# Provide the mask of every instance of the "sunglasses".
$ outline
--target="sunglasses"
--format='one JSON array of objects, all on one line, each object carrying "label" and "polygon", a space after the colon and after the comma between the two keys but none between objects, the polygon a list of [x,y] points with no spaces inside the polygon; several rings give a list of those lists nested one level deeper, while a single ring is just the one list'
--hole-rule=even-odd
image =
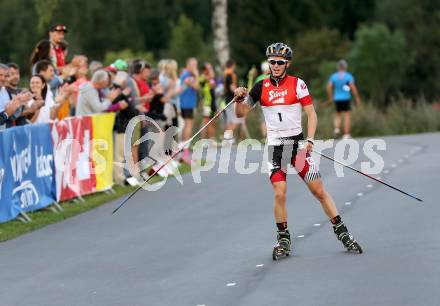
[{"label": "sunglasses", "polygon": [[62,32],[66,32],[67,30],[66,26],[62,25],[60,25],[56,26],[53,30],[54,31]]},{"label": "sunglasses", "polygon": [[269,64],[275,66],[273,65],[278,64],[280,66],[287,64],[288,60],[269,60],[269,62],[268,60]]}]

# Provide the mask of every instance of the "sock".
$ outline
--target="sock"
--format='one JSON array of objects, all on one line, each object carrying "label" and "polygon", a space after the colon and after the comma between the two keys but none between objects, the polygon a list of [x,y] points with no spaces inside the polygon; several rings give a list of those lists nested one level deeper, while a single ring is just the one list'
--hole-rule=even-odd
[{"label": "sock", "polygon": [[287,222],[283,222],[281,223],[276,223],[277,227],[279,231],[283,231],[287,230]]},{"label": "sock", "polygon": [[339,215],[335,216],[336,217],[330,219],[330,222],[334,225],[338,224],[338,223],[342,222],[342,220],[340,216],[341,215]]}]

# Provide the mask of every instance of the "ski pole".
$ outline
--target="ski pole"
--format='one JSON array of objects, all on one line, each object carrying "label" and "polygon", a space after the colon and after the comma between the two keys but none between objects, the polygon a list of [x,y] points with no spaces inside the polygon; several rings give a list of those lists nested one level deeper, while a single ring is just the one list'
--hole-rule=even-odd
[{"label": "ski pole", "polygon": [[318,154],[330,160],[348,168],[356,172],[369,178],[382,184],[386,186],[402,193],[412,198],[421,202],[423,202],[423,200],[402,190],[382,181],[359,170],[352,167],[344,163],[334,159],[327,155],[317,151],[313,150],[312,149],[313,152]]},{"label": "ski pole", "polygon": [[179,149],[172,154],[168,160],[164,163],[156,170],[140,185],[129,195],[113,210],[112,214],[114,214],[138,192],[146,183],[150,181],[150,179],[162,169],[182,151],[209,125],[225,110],[231,105],[234,103],[235,99],[234,97],[223,109],[222,109],[217,112],[213,117],[188,140],[181,145]]}]

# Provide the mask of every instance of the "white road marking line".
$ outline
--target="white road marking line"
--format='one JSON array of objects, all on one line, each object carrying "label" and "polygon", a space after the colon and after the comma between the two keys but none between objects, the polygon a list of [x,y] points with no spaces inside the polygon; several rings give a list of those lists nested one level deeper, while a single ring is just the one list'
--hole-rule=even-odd
[{"label": "white road marking line", "polygon": [[312,226],[318,227],[322,224],[316,223]]},{"label": "white road marking line", "polygon": [[361,197],[362,195],[363,197],[363,193],[357,193],[357,196]]},{"label": "white road marking line", "polygon": [[370,184],[369,185],[368,183],[367,188],[372,188],[374,186]]},{"label": "white road marking line", "polygon": [[398,166],[396,164],[392,164],[392,167],[395,168]]},{"label": "white road marking line", "polygon": [[351,202],[345,202],[345,205],[349,206],[350,204],[351,206]]},{"label": "white road marking line", "polygon": [[389,173],[389,170],[384,170],[384,173],[387,174]]},{"label": "white road marking line", "polygon": [[297,238],[304,238],[304,235],[298,235]]},{"label": "white road marking line", "polygon": [[227,287],[231,287],[236,285],[236,283],[230,283],[226,284]]},{"label": "white road marking line", "polygon": [[207,306],[204,304],[199,304],[201,305],[196,305],[199,306]]},{"label": "white road marking line", "polygon": [[404,161],[401,159],[397,161],[400,163],[402,163]]},{"label": "white road marking line", "polygon": [[263,267],[265,265],[263,264],[257,264],[256,267]]}]

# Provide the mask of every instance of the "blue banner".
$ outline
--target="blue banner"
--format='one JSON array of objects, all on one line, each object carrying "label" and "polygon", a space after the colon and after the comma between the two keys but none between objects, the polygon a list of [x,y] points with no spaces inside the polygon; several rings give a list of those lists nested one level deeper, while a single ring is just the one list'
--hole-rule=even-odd
[{"label": "blue banner", "polygon": [[33,124],[24,126],[12,128],[0,132],[0,223],[16,218],[21,211],[27,212],[43,208],[56,201],[56,192],[54,164],[53,147],[49,124]]}]

